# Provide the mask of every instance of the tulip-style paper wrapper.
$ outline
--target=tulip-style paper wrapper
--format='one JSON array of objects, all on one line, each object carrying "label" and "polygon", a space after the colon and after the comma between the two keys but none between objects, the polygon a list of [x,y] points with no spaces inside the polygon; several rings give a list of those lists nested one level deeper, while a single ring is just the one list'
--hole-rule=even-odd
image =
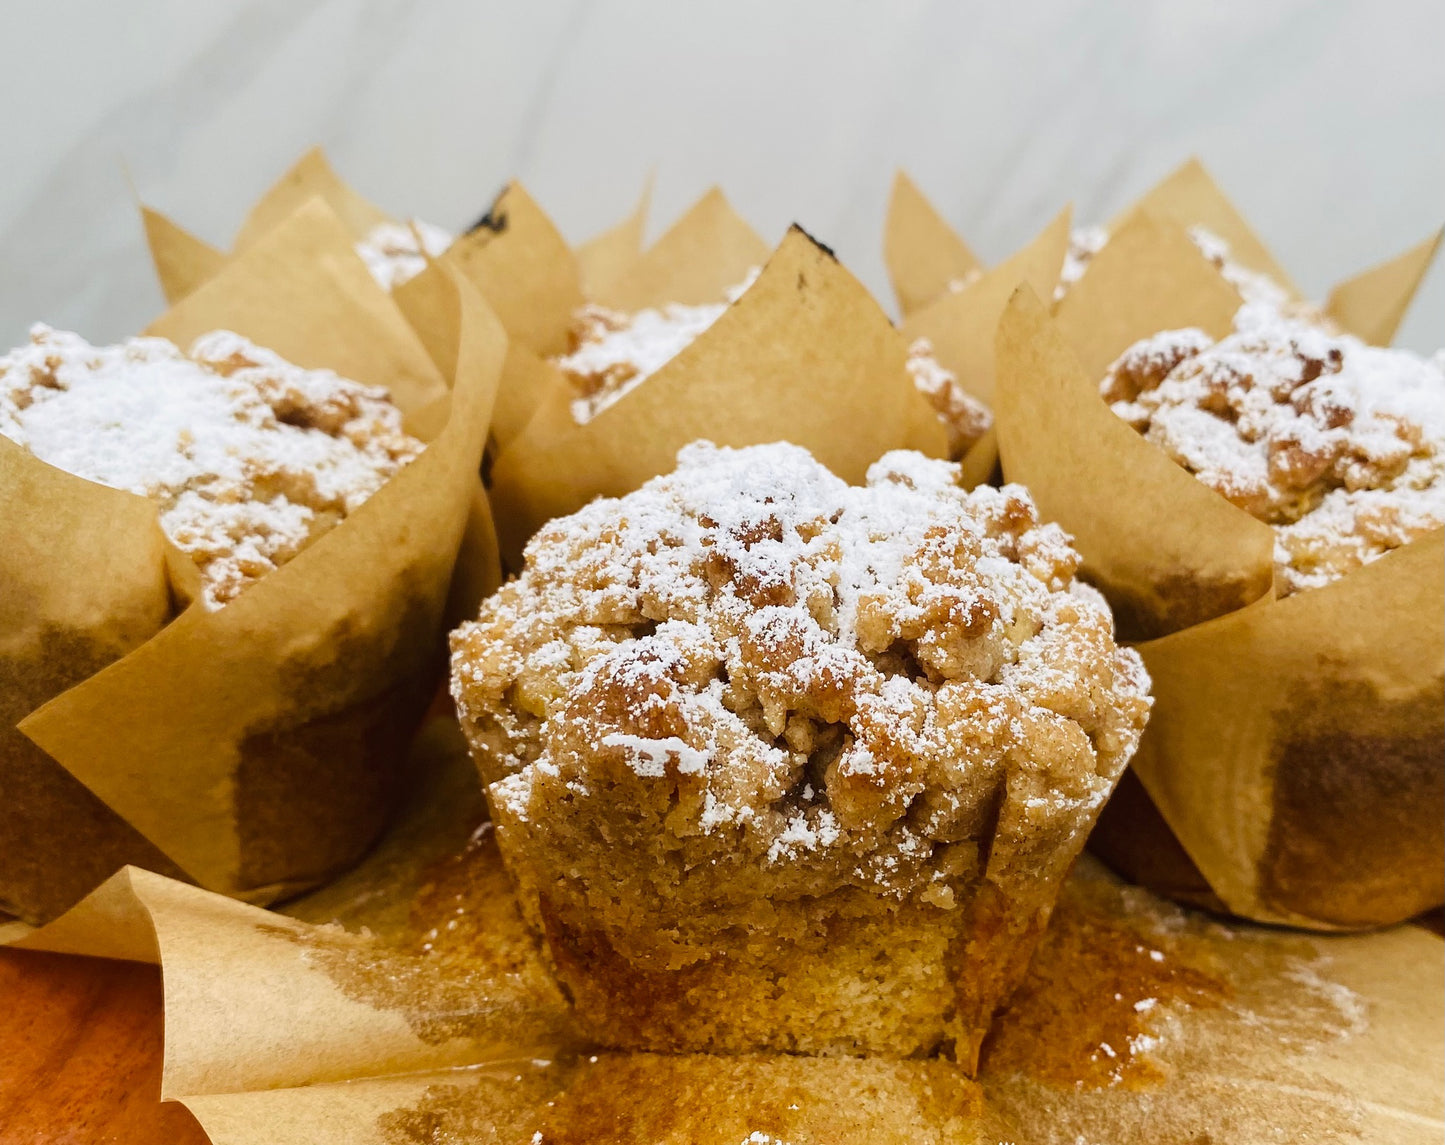
[{"label": "tulip-style paper wrapper", "polygon": [[1441,603],[1445,590],[1439,533],[1429,535],[1326,587],[1275,600],[1273,585],[1273,531],[1195,479],[1113,414],[1097,391],[1107,365],[1135,340],[1161,330],[1197,325],[1216,338],[1227,332],[1238,298],[1177,224],[1141,211],[1120,229],[1050,318],[1037,298],[1021,287],[999,325],[998,429],[1005,477],[1028,485],[1045,515],[1074,534],[1089,576],[1109,595],[1123,636],[1138,639],[1155,682],[1156,705],[1133,769],[1185,851],[1227,909],[1253,919],[1321,928],[1360,928],[1399,921],[1445,900],[1440,858],[1445,851],[1445,709]]},{"label": "tulip-style paper wrapper", "polygon": [[164,1096],[185,1102],[218,1145],[448,1145],[479,1141],[524,1145],[594,1142],[788,1143],[887,1142],[1191,1145],[1201,1140],[1353,1140],[1401,1145],[1439,1141],[1444,1111],[1437,1077],[1445,1057],[1445,949],[1437,936],[1409,927],[1363,937],[1305,937],[1191,916],[1114,880],[1086,859],[1067,885],[1028,980],[994,1027],[976,1083],[947,1061],[747,1056],[726,1058],[599,1053],[577,1043],[567,1007],[520,918],[483,816],[480,791],[455,722],[438,718],[418,738],[413,765],[424,778],[409,809],[376,853],[340,882],[274,914],[143,872],[122,872],[61,920],[19,939],[20,946],[159,962],[164,970],[166,1038]]},{"label": "tulip-style paper wrapper", "polygon": [[585,300],[628,309],[678,302],[717,302],[767,256],[767,246],[736,213],[718,190],[710,191],[645,252],[628,258],[629,244],[640,240],[643,207],[597,248],[572,251],[560,232],[520,184],[513,183],[503,191],[484,218],[429,268],[396,289],[395,298],[439,364],[446,368],[447,347],[455,345],[454,317],[439,296],[446,267],[467,277],[491,304],[511,337],[508,359],[493,418],[491,443],[494,457],[505,449],[546,403],[571,401],[572,389],[562,374],[547,359],[567,352],[574,316]]},{"label": "tulip-style paper wrapper", "polygon": [[749,289],[677,356],[583,425],[573,420],[571,388],[559,382],[517,436],[500,449],[491,473],[491,492],[506,561],[517,562],[524,542],[547,520],[575,511],[598,495],[622,495],[674,467],[677,450],[699,437],[737,447],[784,439],[802,445],[846,481],[861,482],[869,465],[890,448],[915,448],[936,457],[947,454],[944,427],[906,370],[907,344],[864,288],[828,252],[797,227],[792,229]]},{"label": "tulip-style paper wrapper", "polygon": [[[168,870],[237,897],[265,902],[319,882],[356,860],[381,831],[402,780],[407,743],[431,697],[441,669],[445,608],[466,529],[470,599],[498,579],[495,549],[487,554],[478,469],[506,348],[506,334],[469,286],[457,285],[462,341],[451,392],[413,332],[352,250],[348,233],[323,201],[314,199],[235,258],[149,328],[184,347],[209,329],[231,329],[295,362],[386,387],[429,446],[345,521],[216,612],[195,604],[172,617],[171,597],[191,595],[180,574],[191,567],[163,542],[150,502],[61,473],[17,448],[4,448],[6,515],[0,570],[7,610],[15,599],[28,622],[5,632],[6,695],[25,698],[4,733],[5,823],[21,821],[22,831],[2,838],[5,899],[31,919],[53,915],[124,861]],[[94,838],[86,832],[96,817],[111,820]],[[54,828],[37,842],[36,825]]]},{"label": "tulip-style paper wrapper", "polygon": [[277,180],[253,206],[239,228],[230,255],[191,234],[159,212],[141,204],[141,212],[151,257],[167,304],[174,305],[217,274],[230,259],[249,248],[315,198],[325,203],[355,242],[379,224],[396,221],[379,208],[362,197],[338,176],[319,147],[310,149]]},{"label": "tulip-style paper wrapper", "polygon": [[884,261],[904,320],[952,289],[961,289],[971,277],[985,269],[980,260],[910,178],[900,170],[894,176],[884,230]]},{"label": "tulip-style paper wrapper", "polygon": [[[886,218],[884,239],[885,261],[905,319],[932,303],[981,268],[973,253],[906,175],[897,174]],[[1291,279],[1197,158],[1189,160],[1113,219],[1106,229],[1115,236],[1140,213],[1183,227],[1201,226],[1229,243],[1231,261],[1270,277],[1294,300],[1303,299]],[[1375,345],[1389,345],[1440,245],[1445,229],[1397,256],[1341,281],[1330,291],[1322,310],[1339,328]],[[1029,283],[1043,300],[1052,297],[1036,280]]]},{"label": "tulip-style paper wrapper", "polygon": [[618,223],[576,247],[575,254],[583,294],[593,298],[600,298],[642,256],[647,220],[650,209],[654,179],[650,175],[638,203],[631,214]]}]

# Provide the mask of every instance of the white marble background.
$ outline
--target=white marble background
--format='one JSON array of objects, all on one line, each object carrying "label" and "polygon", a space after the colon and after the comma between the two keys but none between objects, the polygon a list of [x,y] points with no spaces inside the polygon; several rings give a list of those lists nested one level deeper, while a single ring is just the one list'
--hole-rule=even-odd
[{"label": "white marble background", "polygon": [[[125,171],[142,197],[214,242],[227,244],[247,204],[310,143],[323,143],[343,175],[388,209],[458,228],[474,220],[508,176],[521,176],[570,237],[582,239],[626,212],[650,169],[658,173],[652,234],[715,180],[770,240],[797,218],[888,299],[879,246],[890,174],[903,164],[985,258],[998,258],[1031,235],[1067,199],[1085,220],[1102,219],[1191,153],[1200,153],[1305,289],[1322,293],[1333,280],[1417,241],[1445,218],[1445,6],[1438,0],[1173,0],[1152,4],[1074,0],[965,2],[578,0],[569,3],[372,0],[4,0],[0,12],[4,179],[0,179],[0,338],[13,345],[34,318],[76,328],[95,341],[133,332],[160,309]],[[1421,351],[1445,344],[1445,270],[1437,266],[1400,339]]]}]

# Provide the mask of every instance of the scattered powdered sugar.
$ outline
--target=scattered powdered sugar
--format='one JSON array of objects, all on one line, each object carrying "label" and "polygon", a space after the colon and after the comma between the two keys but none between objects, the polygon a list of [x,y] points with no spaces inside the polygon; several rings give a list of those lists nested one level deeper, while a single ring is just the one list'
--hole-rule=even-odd
[{"label": "scattered powdered sugar", "polygon": [[1071,229],[1069,242],[1054,295],[1055,301],[1062,299],[1072,285],[1080,279],[1093,259],[1108,242],[1109,235],[1107,229],[1098,225],[1090,225]]},{"label": "scattered powdered sugar", "polygon": [[753,284],[761,270],[754,267],[743,281],[727,290],[724,302],[698,305],[668,304],[659,309],[647,308],[628,314],[595,304],[584,305],[574,317],[571,352],[553,361],[572,381],[580,395],[573,403],[573,417],[580,425],[588,421],[668,363],[709,327]]},{"label": "scattered powdered sugar", "polygon": [[1148,708],[1148,682],[1138,655],[1113,644],[1111,618],[1101,596],[1074,581],[1079,559],[1063,531],[1042,522],[1021,487],[961,489],[958,466],[910,452],[891,452],[872,467],[864,487],[846,485],[797,446],[778,444],[733,450],[703,442],[683,449],[675,471],[620,499],[602,499],[545,527],[529,545],[524,573],[483,604],[479,617],[453,635],[453,692],[492,793],[518,821],[541,814],[541,791],[580,777],[592,789],[614,791],[618,782],[685,783],[694,791],[689,831],[746,831],[773,865],[846,846],[860,878],[885,885],[929,878],[938,841],[969,838],[1007,769],[1011,795],[1034,821],[1092,815],[1137,742]]},{"label": "scattered powdered sugar", "polygon": [[442,228],[418,219],[412,219],[407,223],[385,222],[375,225],[354,247],[379,285],[390,290],[421,273],[426,267],[426,255],[435,258],[445,253],[454,240],[454,236]]},{"label": "scattered powdered sugar", "polygon": [[917,338],[909,347],[907,367],[914,384],[929,400],[948,430],[950,457],[960,458],[992,427],[993,417],[987,406],[967,392],[959,382],[956,374],[942,365],[935,356],[932,344],[927,338]]},{"label": "scattered powdered sugar", "polygon": [[1408,351],[1377,347],[1285,315],[1269,303],[1254,303],[1238,310],[1234,333],[1216,344],[1199,329],[1168,331],[1137,343],[1112,364],[1100,388],[1113,410],[1185,468],[1241,508],[1277,529],[1276,564],[1282,593],[1321,586],[1445,523],[1445,376],[1436,359],[1426,360]]},{"label": "scattered powdered sugar", "polygon": [[36,324],[29,343],[0,358],[0,431],[47,463],[89,480],[151,498],[158,504],[162,529],[201,567],[206,607],[217,608],[352,512],[423,447],[401,430],[401,415],[382,391],[343,379],[327,370],[304,370],[230,332],[218,331],[200,337],[186,356],[164,338],[136,338],[116,346],[92,347],[77,335]]}]

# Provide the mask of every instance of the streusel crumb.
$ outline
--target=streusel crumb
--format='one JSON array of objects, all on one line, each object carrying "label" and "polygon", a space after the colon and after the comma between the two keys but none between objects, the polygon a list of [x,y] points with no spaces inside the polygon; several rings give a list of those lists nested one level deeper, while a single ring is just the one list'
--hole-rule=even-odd
[{"label": "streusel crumb", "polygon": [[1334,336],[1313,323],[1287,318],[1267,306],[1243,306],[1235,318],[1235,333],[1216,343],[1199,329],[1167,331],[1135,344],[1112,364],[1100,387],[1114,411],[1191,473],[1245,511],[1276,529],[1276,583],[1281,595],[1321,586],[1445,524],[1445,378],[1439,364],[1407,351],[1374,347],[1348,335]]},{"label": "streusel crumb", "polygon": [[116,346],[94,347],[75,334],[35,325],[29,343],[0,358],[0,431],[45,462],[89,480],[151,498],[158,504],[162,529],[201,569],[205,606],[217,609],[349,515],[422,449],[422,444],[402,431],[402,415],[381,389],[359,385],[325,370],[304,370],[234,334],[220,330],[200,337],[187,355],[162,338],[135,338]]},{"label": "streusel crumb", "polygon": [[677,470],[620,499],[603,499],[544,528],[528,547],[525,570],[453,636],[453,689],[520,896],[593,1036],[610,1045],[648,1049],[912,1054],[947,1048],[971,1064],[994,1008],[1019,979],[1063,876],[1136,744],[1148,712],[1147,677],[1136,653],[1116,647],[1103,598],[1074,578],[1080,560],[1063,531],[1041,522],[1021,487],[960,489],[957,466],[898,451],[877,462],[865,487],[850,487],[791,444],[731,450],[700,442],[681,451]]},{"label": "streusel crumb", "polygon": [[948,432],[949,456],[955,460],[961,458],[993,426],[993,415],[986,405],[963,388],[956,374],[942,365],[935,355],[932,344],[928,338],[918,338],[911,343],[906,365],[916,387],[928,398]]}]

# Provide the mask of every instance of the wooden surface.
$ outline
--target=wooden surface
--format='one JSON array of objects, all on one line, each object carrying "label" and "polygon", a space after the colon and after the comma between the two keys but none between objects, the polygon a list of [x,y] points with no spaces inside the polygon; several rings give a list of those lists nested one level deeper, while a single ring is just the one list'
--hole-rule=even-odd
[{"label": "wooden surface", "polygon": [[207,1140],[187,1110],[176,1103],[159,1103],[162,1039],[160,972],[153,966],[0,949],[0,1004],[4,1010],[4,1028],[0,1035],[0,1145],[202,1145]]}]

